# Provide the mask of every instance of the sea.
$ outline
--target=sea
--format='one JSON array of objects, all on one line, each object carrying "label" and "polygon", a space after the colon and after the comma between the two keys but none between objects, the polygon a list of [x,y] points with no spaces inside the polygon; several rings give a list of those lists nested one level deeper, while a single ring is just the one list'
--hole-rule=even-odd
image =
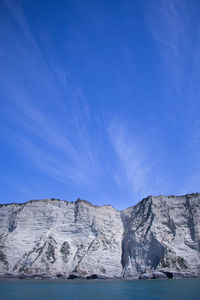
[{"label": "sea", "polygon": [[36,280],[0,280],[0,300],[130,300],[152,300],[160,299],[191,300],[196,299],[200,300],[200,279],[182,279],[172,280],[168,279],[168,280],[103,280],[73,280],[69,281],[59,280],[54,281]]}]

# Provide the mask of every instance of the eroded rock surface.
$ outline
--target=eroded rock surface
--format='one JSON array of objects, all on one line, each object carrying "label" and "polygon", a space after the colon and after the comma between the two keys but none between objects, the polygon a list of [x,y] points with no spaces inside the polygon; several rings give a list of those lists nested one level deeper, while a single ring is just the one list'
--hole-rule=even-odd
[{"label": "eroded rock surface", "polygon": [[200,276],[200,194],[191,194],[183,196],[169,196],[149,197],[143,200],[136,205],[120,212],[109,206],[97,207],[84,200],[78,200],[74,202],[61,201],[56,199],[34,200],[21,204],[8,204],[0,205],[0,277],[33,277],[50,278],[54,277],[63,278],[118,278],[122,277],[137,278],[172,278],[174,273],[174,278],[181,277]]},{"label": "eroded rock surface", "polygon": [[200,194],[192,194],[178,197],[173,196],[165,197],[166,196],[153,197],[151,196],[143,200],[137,205],[121,212],[124,225],[124,234],[122,244],[123,251],[122,255],[123,275],[126,277],[136,277],[140,274],[146,273],[150,273],[154,270],[162,270],[176,273],[180,271],[190,273],[200,274]]}]

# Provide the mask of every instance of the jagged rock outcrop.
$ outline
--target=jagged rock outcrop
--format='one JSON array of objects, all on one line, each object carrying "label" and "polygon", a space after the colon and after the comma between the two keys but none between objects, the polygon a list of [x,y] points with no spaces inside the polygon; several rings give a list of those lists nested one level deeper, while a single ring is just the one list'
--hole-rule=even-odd
[{"label": "jagged rock outcrop", "polygon": [[75,278],[79,277],[90,278],[128,278],[139,278],[191,277],[200,275],[200,194],[190,194],[183,196],[161,196],[155,197],[151,196],[143,200],[133,207],[128,208],[120,212],[108,205],[100,207],[95,206],[84,200],[73,202],[62,201],[54,199],[34,200],[21,204],[6,204],[0,205],[0,277],[32,277],[36,276],[47,278],[53,276],[61,278]]}]

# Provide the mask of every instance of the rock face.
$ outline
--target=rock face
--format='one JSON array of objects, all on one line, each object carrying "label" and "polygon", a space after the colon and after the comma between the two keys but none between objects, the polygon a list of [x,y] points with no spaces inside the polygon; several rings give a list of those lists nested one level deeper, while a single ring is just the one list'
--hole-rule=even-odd
[{"label": "rock face", "polygon": [[6,204],[0,205],[0,276],[5,277],[12,277],[39,276],[47,278],[51,276],[66,278],[75,278],[79,277],[90,278],[155,278],[200,276],[200,194],[191,194],[183,196],[168,196],[148,197],[137,204],[120,212],[108,205],[100,207],[95,206],[84,200],[78,200],[74,202],[69,202],[52,199],[34,200],[21,204]]}]

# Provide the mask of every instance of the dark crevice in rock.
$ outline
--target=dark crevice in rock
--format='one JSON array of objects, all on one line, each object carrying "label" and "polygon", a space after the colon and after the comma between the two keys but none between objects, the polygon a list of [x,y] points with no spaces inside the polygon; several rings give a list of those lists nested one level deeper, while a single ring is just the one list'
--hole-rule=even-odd
[{"label": "dark crevice in rock", "polygon": [[68,277],[68,279],[74,280],[72,279],[77,279],[81,278],[81,276],[76,274],[71,273]]},{"label": "dark crevice in rock", "polygon": [[70,247],[68,242],[66,240],[62,245],[60,251],[62,254],[62,258],[65,263],[69,262],[68,261],[68,257],[70,253]]},{"label": "dark crevice in rock", "polygon": [[8,269],[8,264],[9,266],[6,255],[0,250],[0,260]]},{"label": "dark crevice in rock", "polygon": [[155,269],[158,265],[162,256],[164,253],[165,249],[163,245],[157,240],[153,234],[152,232],[151,235],[149,246],[147,252],[147,260],[146,264],[151,266],[152,269]]},{"label": "dark crevice in rock", "polygon": [[[153,214],[152,209],[152,201],[151,197],[149,197],[144,199],[138,204],[139,208],[139,209],[136,215],[137,218],[137,214],[139,216],[143,216],[143,217],[138,225],[135,230],[136,231],[148,221],[149,217]],[[135,217],[134,215],[133,217]],[[133,212],[134,214],[134,211]],[[153,222],[153,219],[152,220]]]},{"label": "dark crevice in rock", "polygon": [[46,256],[47,260],[49,260],[52,264],[56,261],[55,246],[57,243],[55,239],[51,236],[49,236],[47,242],[45,243],[47,243]]},{"label": "dark crevice in rock", "polygon": [[92,274],[88,276],[87,275],[86,279],[97,279],[98,278],[97,274]]},{"label": "dark crevice in rock", "polygon": [[25,204],[21,205],[20,206],[17,210],[14,204],[14,207],[13,205],[12,212],[10,218],[8,229],[8,231],[9,233],[13,232],[16,228],[17,227],[16,220],[17,215],[20,213],[23,208],[24,208]]},{"label": "dark crevice in rock", "polygon": [[175,237],[176,233],[176,226],[173,219],[170,217],[169,208],[168,211],[167,219],[166,223],[164,220],[162,223],[162,224],[167,226],[173,235],[173,239]]},{"label": "dark crevice in rock", "polygon": [[173,273],[168,271],[161,271],[170,279],[174,278],[173,277]]},{"label": "dark crevice in rock", "polygon": [[145,234],[145,237],[147,237],[149,230],[150,230],[154,220],[154,216],[153,211],[150,215],[149,213],[150,219],[149,226],[148,227]]},{"label": "dark crevice in rock", "polygon": [[78,202],[79,198],[75,203],[74,210],[74,221],[76,224],[78,220],[79,206],[79,200]]},{"label": "dark crevice in rock", "polygon": [[124,269],[128,262],[128,258],[127,255],[124,254],[127,252],[127,243],[125,243],[125,236],[122,241],[122,250],[121,261],[122,269]]},{"label": "dark crevice in rock", "polygon": [[10,220],[8,229],[9,233],[13,232],[16,228],[15,220],[16,219],[12,217],[12,219]]},{"label": "dark crevice in rock", "polygon": [[188,224],[187,224],[190,231],[191,237],[192,240],[195,241],[195,238],[196,234],[194,224],[193,213],[192,208],[190,204],[190,198],[187,196],[186,195],[185,207],[187,210],[189,215],[188,218]]},{"label": "dark crevice in rock", "polygon": [[42,254],[44,249],[46,245],[46,241],[43,245],[38,248],[35,248],[34,246],[33,250],[28,253],[28,257],[29,256],[33,253],[35,252],[38,253],[37,257],[29,264],[32,266],[34,264],[41,255]]}]

